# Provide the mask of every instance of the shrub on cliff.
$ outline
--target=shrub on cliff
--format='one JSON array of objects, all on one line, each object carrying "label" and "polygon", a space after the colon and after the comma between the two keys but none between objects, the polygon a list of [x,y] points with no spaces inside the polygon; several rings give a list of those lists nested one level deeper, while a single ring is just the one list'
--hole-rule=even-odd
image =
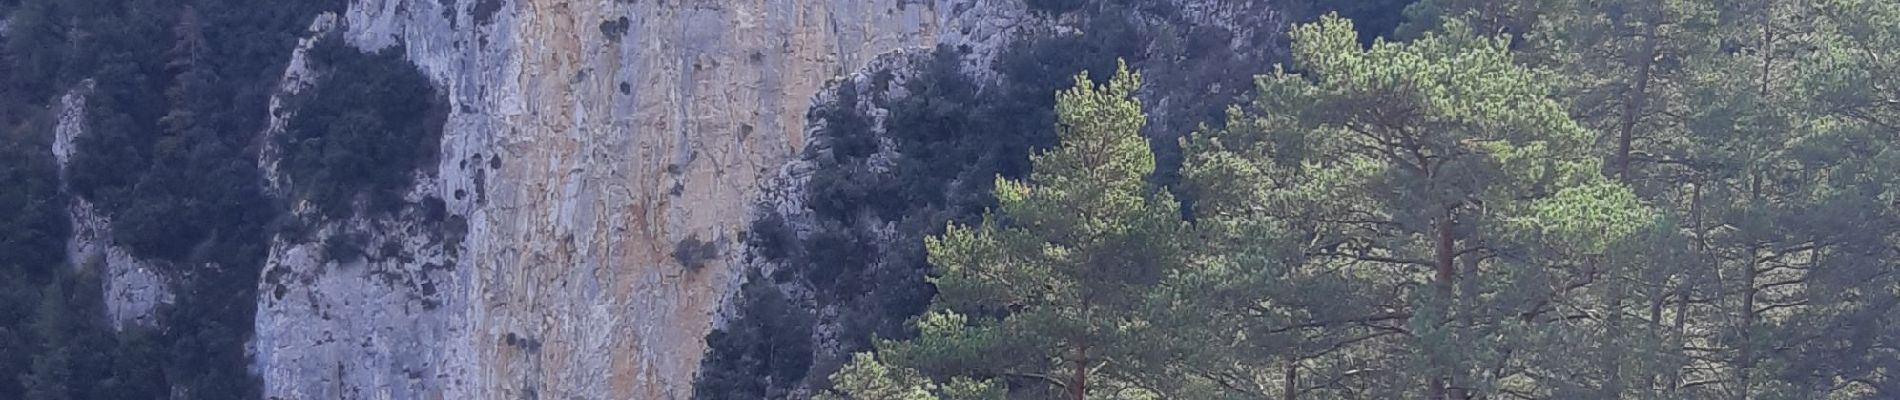
[{"label": "shrub on cliff", "polygon": [[426,76],[402,58],[402,47],[390,47],[375,53],[362,53],[333,36],[312,50],[311,58],[325,74],[320,83],[308,92],[292,118],[281,142],[285,151],[283,167],[292,184],[293,195],[312,203],[329,216],[342,217],[351,215],[359,195],[371,213],[392,211],[401,204],[403,192],[411,185],[414,171],[435,161],[446,107],[438,101]]}]

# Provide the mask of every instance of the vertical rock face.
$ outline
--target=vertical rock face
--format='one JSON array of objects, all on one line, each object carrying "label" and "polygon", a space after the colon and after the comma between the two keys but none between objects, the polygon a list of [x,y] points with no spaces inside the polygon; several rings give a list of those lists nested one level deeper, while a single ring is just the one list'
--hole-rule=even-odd
[{"label": "vertical rock face", "polygon": [[[316,20],[311,35],[334,29],[358,48],[373,50],[401,44],[408,58],[433,80],[453,110],[445,125],[438,166],[422,172],[407,198],[414,204],[388,218],[321,221],[312,238],[276,238],[259,292],[255,355],[267,398],[457,398],[661,399],[686,397],[720,304],[736,284],[741,232],[763,183],[801,144],[806,110],[824,81],[892,50],[964,44],[974,59],[990,55],[1025,14],[1019,1],[957,0],[706,1],[608,0],[357,0],[335,22]],[[338,261],[322,255],[325,239],[355,234],[371,244],[364,257]],[[293,60],[275,104],[321,79]],[[286,110],[274,104],[269,135],[280,135]],[[259,163],[273,176],[274,152],[266,148]],[[293,204],[300,216],[314,212]]]}]

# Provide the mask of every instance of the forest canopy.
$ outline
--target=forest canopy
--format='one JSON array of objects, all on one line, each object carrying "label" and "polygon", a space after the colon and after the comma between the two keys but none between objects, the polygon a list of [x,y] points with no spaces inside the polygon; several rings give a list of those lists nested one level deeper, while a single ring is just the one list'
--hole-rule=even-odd
[{"label": "forest canopy", "polygon": [[1154,185],[1155,160],[1141,136],[1140,74],[1122,68],[1106,84],[1079,76],[1057,98],[1056,145],[1035,153],[1028,176],[997,178],[996,203],[980,221],[956,221],[926,241],[934,296],[927,312],[911,320],[916,337],[882,339],[829,377],[821,399],[1208,398],[1358,399],[1629,398],[1725,399],[1886,398],[1900,396],[1900,269],[1900,156],[1900,78],[1886,61],[1900,52],[1900,4],[1878,1],[1711,1],[1503,2],[1429,0],[1413,5],[1394,33],[1366,40],[1350,20],[1330,15],[1292,29],[1292,61],[1257,80],[1256,98],[1230,108],[1226,121],[1182,138],[1181,178],[1172,191]]}]

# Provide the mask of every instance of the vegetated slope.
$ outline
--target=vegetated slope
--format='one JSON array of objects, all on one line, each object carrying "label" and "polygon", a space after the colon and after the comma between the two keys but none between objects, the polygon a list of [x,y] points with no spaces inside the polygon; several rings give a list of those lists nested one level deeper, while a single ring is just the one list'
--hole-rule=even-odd
[{"label": "vegetated slope", "polygon": [[832,375],[822,399],[1179,398],[1890,398],[1900,393],[1895,377],[1900,280],[1889,264],[1900,255],[1893,130],[1900,118],[1896,73],[1880,61],[1900,52],[1900,7],[1886,2],[1499,2],[1427,0],[1412,8],[1397,40],[1367,42],[1352,22],[1332,15],[1294,29],[1289,67],[1257,78],[1258,96],[1232,110],[1226,125],[1197,132],[1186,141],[1179,192],[1193,202],[1193,215],[1162,215],[1176,203],[1142,178],[1159,171],[1133,128],[1145,121],[1135,88],[1144,80],[1126,71],[1106,86],[1078,78],[1057,104],[1059,144],[1035,157],[1029,177],[998,181],[999,206],[980,223],[955,226],[925,242],[937,294],[913,339],[881,342]]},{"label": "vegetated slope", "polygon": [[699,399],[800,397],[843,363],[851,352],[867,349],[873,338],[906,338],[915,334],[905,320],[922,312],[935,292],[927,283],[922,236],[940,232],[948,221],[973,222],[996,203],[989,190],[994,178],[1026,175],[1030,153],[1053,144],[1054,93],[1083,70],[1111,70],[1119,59],[1144,68],[1176,73],[1145,92],[1143,98],[1163,105],[1149,136],[1168,173],[1155,178],[1166,183],[1179,162],[1176,138],[1201,123],[1220,123],[1226,100],[1246,97],[1253,74],[1266,72],[1281,53],[1277,43],[1285,18],[1272,2],[1221,3],[1156,1],[1092,3],[1050,16],[1077,24],[1074,31],[1028,30],[994,59],[968,64],[961,48],[945,47],[896,55],[835,85],[810,113],[816,130],[777,200],[768,201],[747,233],[751,269],[734,320],[707,338],[712,347],[694,390]]},{"label": "vegetated slope", "polygon": [[[0,72],[0,113],[7,129],[5,151],[19,154],[0,160],[7,191],[4,251],[0,257],[7,286],[0,300],[6,327],[0,341],[10,355],[0,367],[0,398],[255,398],[260,395],[245,345],[251,333],[257,283],[269,242],[284,215],[280,201],[266,192],[257,160],[258,138],[270,116],[266,109],[294,44],[319,12],[342,10],[341,2],[162,1],[22,1],[0,4],[7,20]],[[83,259],[67,259],[69,200],[85,199],[102,216],[104,239],[153,268],[170,294],[153,319],[116,331],[101,288],[109,279],[99,254],[73,253]],[[427,81],[399,89],[408,97],[361,91],[320,96],[304,107],[376,106],[405,116],[376,115],[375,122],[400,122],[413,109],[430,105]],[[63,180],[52,156],[55,114],[60,111],[85,116],[70,127],[75,133]],[[406,63],[346,70],[360,84],[379,85],[400,74]],[[335,149],[294,149],[291,154],[318,166],[355,156]],[[390,191],[389,185],[322,181],[323,190],[342,193]],[[357,125],[359,140],[379,139],[389,128]],[[62,110],[58,100],[64,92],[82,99],[83,110]],[[406,175],[409,165],[391,161],[367,167]],[[370,160],[419,157],[410,152]],[[380,146],[378,152],[413,148]]]}]

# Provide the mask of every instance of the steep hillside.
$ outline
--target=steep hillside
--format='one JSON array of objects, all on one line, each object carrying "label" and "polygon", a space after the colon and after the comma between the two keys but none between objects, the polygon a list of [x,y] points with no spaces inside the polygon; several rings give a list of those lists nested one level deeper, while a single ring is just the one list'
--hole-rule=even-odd
[{"label": "steep hillside", "polygon": [[739,317],[707,338],[713,347],[695,391],[700,398],[802,398],[855,352],[867,349],[874,338],[904,338],[914,335],[904,323],[924,309],[934,291],[926,283],[922,236],[940,232],[948,221],[974,222],[996,201],[988,193],[994,177],[1019,177],[1026,173],[1030,153],[1053,144],[1053,93],[1081,71],[1112,71],[1118,59],[1166,78],[1149,85],[1142,99],[1158,106],[1149,135],[1165,165],[1179,165],[1176,139],[1204,123],[1218,123],[1225,104],[1248,95],[1253,76],[1267,71],[1281,55],[1278,44],[1288,17],[1275,2],[1158,1],[1090,4],[1071,8],[1034,10],[1036,18],[1047,22],[1024,27],[995,57],[971,59],[966,49],[948,45],[894,53],[826,89],[810,115],[810,145],[771,184],[748,233],[747,281],[733,310]]},{"label": "steep hillside", "polygon": [[0,399],[666,399],[1509,398],[1900,399],[1900,165],[1899,3],[1891,1],[1399,0],[0,0],[0,355]]},{"label": "steep hillside", "polygon": [[[7,92],[0,106],[8,134],[6,182],[25,189],[0,199],[24,212],[5,221],[8,276],[6,326],[45,325],[44,329],[0,338],[0,346],[33,355],[6,361],[4,393],[232,398],[674,398],[723,397],[718,381],[751,373],[729,364],[757,343],[713,328],[758,326],[769,313],[798,321],[759,340],[796,342],[811,360],[783,368],[785,376],[823,376],[874,335],[903,337],[901,323],[928,299],[918,238],[950,220],[968,220],[985,206],[988,176],[1022,174],[1028,151],[1048,145],[1050,94],[1077,71],[1106,69],[1119,58],[1178,79],[1150,86],[1159,110],[1153,141],[1164,146],[1246,94],[1250,78],[1276,60],[1285,18],[1271,2],[1183,1],[1055,3],[1013,0],[667,2],[520,0],[354,0],[257,5],[236,1],[139,0],[131,2],[20,0],[0,2]],[[768,381],[761,393],[802,395],[800,379]],[[69,361],[72,349],[102,346],[96,357]],[[98,393],[68,388],[108,381]]]}]

